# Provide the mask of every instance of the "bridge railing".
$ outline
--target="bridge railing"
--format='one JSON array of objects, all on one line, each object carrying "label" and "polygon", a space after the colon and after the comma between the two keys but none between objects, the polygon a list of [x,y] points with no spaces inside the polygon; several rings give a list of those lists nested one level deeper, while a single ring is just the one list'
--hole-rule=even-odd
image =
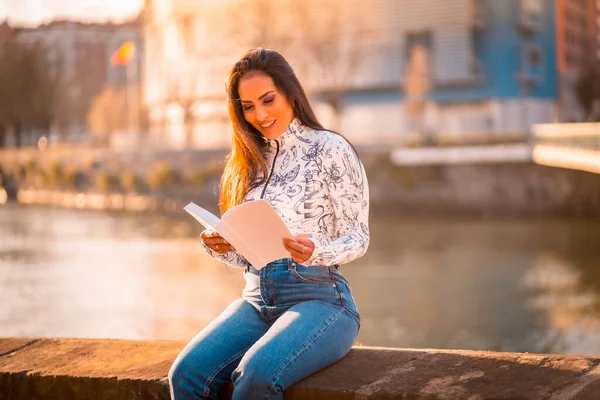
[{"label": "bridge railing", "polygon": [[559,124],[537,124],[532,127],[532,157],[533,161],[539,164],[556,167],[581,170],[600,174],[600,123],[563,123]]},{"label": "bridge railing", "polygon": [[582,148],[600,151],[600,123],[562,123],[558,124],[537,124],[532,127],[532,132],[535,144],[539,144],[561,146]]}]

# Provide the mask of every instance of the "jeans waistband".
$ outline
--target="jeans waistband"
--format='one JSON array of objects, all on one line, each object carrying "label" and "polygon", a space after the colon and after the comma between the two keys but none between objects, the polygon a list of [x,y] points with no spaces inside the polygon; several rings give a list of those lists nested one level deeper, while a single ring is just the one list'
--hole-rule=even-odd
[{"label": "jeans waistband", "polygon": [[[273,270],[290,269],[294,262],[292,258],[284,258],[282,259],[276,260],[270,263],[265,265],[262,269],[266,268],[270,268]],[[245,271],[255,275],[259,275],[259,271],[250,264]],[[339,271],[340,267],[339,263],[334,265],[330,267],[332,267]]]}]

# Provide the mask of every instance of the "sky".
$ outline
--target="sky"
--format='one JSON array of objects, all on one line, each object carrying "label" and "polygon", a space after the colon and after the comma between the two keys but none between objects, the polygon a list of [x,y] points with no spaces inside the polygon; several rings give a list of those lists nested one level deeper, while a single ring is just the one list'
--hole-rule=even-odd
[{"label": "sky", "polygon": [[35,25],[46,22],[57,18],[62,19],[66,18],[92,22],[122,21],[134,16],[139,12],[144,0],[0,0],[0,22],[7,19],[12,23],[23,25]]}]

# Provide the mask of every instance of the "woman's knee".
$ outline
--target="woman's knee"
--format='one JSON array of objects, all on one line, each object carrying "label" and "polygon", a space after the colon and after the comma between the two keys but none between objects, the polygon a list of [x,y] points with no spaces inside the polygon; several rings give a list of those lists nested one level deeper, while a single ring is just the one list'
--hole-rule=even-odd
[{"label": "woman's knee", "polygon": [[186,372],[185,374],[184,359],[177,358],[170,368],[168,375],[168,379],[171,385],[179,385],[181,381],[185,379]]},{"label": "woman's knee", "polygon": [[172,365],[169,371],[168,376],[169,383],[173,391],[176,393],[183,391],[186,391],[189,384],[190,376],[190,370],[188,364],[185,357],[182,358],[178,357]]},{"label": "woman's knee", "polygon": [[171,387],[171,393],[174,400],[181,398],[190,398],[190,396],[206,398],[210,390],[207,374],[201,368],[202,364],[195,361],[190,357],[180,357],[175,360],[170,369],[168,375],[169,383]]},{"label": "woman's knee", "polygon": [[265,398],[282,393],[283,389],[280,381],[277,377],[275,373],[268,368],[265,368],[265,364],[258,362],[252,362],[256,360],[249,360],[249,362],[243,362],[234,370],[231,377],[234,387],[234,394],[232,398],[235,400],[240,399]]}]

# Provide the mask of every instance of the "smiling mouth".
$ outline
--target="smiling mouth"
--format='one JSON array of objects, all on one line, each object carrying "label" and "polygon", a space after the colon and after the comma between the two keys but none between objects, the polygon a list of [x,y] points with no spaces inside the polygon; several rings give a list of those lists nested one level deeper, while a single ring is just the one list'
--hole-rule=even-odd
[{"label": "smiling mouth", "polygon": [[263,128],[268,128],[272,126],[275,122],[275,120],[274,120],[270,122],[265,124],[261,124],[259,125]]}]

